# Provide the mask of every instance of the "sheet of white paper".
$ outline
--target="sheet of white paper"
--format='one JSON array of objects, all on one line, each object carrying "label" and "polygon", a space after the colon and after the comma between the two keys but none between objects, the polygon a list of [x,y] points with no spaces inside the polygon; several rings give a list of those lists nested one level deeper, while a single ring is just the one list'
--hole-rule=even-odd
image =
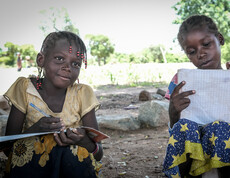
[{"label": "sheet of white paper", "polygon": [[[0,136],[0,143],[3,142],[9,141],[13,141],[19,139],[30,137],[49,134],[55,133],[54,131],[50,132],[47,132],[35,133],[21,134],[5,136]],[[84,126],[83,126],[78,127],[86,130],[86,131],[93,140],[96,140],[96,142],[100,142],[102,139],[109,138],[109,136],[100,131],[93,128]],[[70,128],[68,129],[72,130],[75,128]],[[68,131],[65,128],[64,132]],[[60,131],[56,132],[56,133],[60,133]]]},{"label": "sheet of white paper", "polygon": [[230,70],[211,70],[189,69],[178,69],[178,84],[182,81],[186,81],[186,84],[182,88],[180,92],[191,90],[195,90],[196,92],[195,94],[188,97],[191,101],[190,105],[185,109],[181,113],[181,118],[185,118],[196,122],[199,124],[204,125],[214,121],[219,120],[225,121],[230,123]]},{"label": "sheet of white paper", "polygon": [[13,135],[5,136],[1,136],[0,138],[0,142],[8,141],[20,139],[30,137],[41,135],[50,134],[51,133],[55,133],[53,132],[40,132],[42,133],[37,133],[23,134]]}]

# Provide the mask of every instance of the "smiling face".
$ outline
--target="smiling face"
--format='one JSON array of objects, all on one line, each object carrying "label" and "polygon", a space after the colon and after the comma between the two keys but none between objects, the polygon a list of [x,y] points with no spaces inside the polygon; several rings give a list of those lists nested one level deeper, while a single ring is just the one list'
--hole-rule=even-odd
[{"label": "smiling face", "polygon": [[37,61],[38,65],[44,69],[45,76],[44,80],[44,84],[51,87],[59,89],[65,89],[76,81],[79,75],[82,62],[81,58],[77,55],[77,51],[80,51],[79,50],[75,45],[71,45],[72,46],[72,50],[71,54],[69,50],[70,49],[70,43],[65,39],[60,39],[55,42],[55,46],[54,47],[50,49],[49,53],[45,56],[41,54],[38,56]]},{"label": "smiling face", "polygon": [[216,35],[207,31],[206,27],[201,30],[199,29],[188,32],[186,36],[183,44],[183,48],[187,56],[190,60],[197,68],[202,69],[222,69],[221,64],[221,52],[220,45],[223,45],[224,41],[223,36],[220,34]]}]

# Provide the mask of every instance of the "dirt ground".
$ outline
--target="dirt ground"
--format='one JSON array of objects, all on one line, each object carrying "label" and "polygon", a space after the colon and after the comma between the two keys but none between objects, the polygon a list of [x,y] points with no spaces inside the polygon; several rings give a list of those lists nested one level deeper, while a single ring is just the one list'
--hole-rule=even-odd
[{"label": "dirt ground", "polygon": [[[166,147],[168,138],[168,134],[167,125],[159,127],[153,128],[144,128],[133,131],[123,131],[100,128],[100,130],[111,137],[102,141],[104,151],[104,155],[102,159],[103,166],[102,169],[101,174],[103,178],[159,178],[164,177],[162,170],[162,166]],[[138,109],[133,109],[127,110],[123,108],[132,105],[137,107],[145,101],[139,101],[139,94],[143,89],[151,93],[151,96],[156,93],[157,89],[153,86],[145,87],[138,87],[118,89],[117,87],[111,85],[107,85],[95,91],[97,97],[101,105],[100,109],[96,113],[97,116],[104,115],[115,115],[129,113],[134,115],[138,115]],[[2,154],[0,154],[0,158],[3,159],[4,158]],[[166,86],[160,89],[166,90]]]},{"label": "dirt ground", "polygon": [[[167,125],[163,126],[154,128],[144,128],[133,131],[121,131],[101,128],[99,129],[111,137],[110,138],[102,141],[103,146],[104,150],[104,156],[102,160],[103,166],[101,175],[105,178],[157,178],[164,177],[162,170],[162,166],[166,147],[168,138],[168,134]],[[102,106],[96,113],[97,115],[114,114],[123,114],[125,113],[138,114],[138,109],[129,110],[125,110],[124,107],[131,105],[138,107],[143,101],[138,101],[139,93],[143,90],[150,92],[152,96],[158,90],[153,87],[137,87],[133,88],[117,89],[112,86],[108,86],[95,92]],[[167,88],[162,88],[165,90]]]}]

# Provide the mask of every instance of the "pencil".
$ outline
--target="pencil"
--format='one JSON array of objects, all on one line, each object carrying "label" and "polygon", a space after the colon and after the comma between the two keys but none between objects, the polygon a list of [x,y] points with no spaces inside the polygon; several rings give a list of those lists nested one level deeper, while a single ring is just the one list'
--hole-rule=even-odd
[{"label": "pencil", "polygon": [[44,115],[44,116],[49,117],[51,116],[47,114],[42,110],[36,106],[32,103],[29,103],[30,107],[31,106],[38,111]]}]

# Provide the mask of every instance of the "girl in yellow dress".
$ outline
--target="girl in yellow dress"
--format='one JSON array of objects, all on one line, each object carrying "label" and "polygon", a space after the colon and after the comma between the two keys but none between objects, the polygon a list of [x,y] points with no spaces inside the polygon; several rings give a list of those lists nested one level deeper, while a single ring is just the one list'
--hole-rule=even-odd
[{"label": "girl in yellow dress", "polygon": [[[50,33],[43,42],[41,50],[38,54],[36,60],[39,70],[39,74],[37,78],[33,77],[28,78],[20,77],[15,82],[4,95],[10,103],[12,107],[9,116],[6,129],[6,135],[11,135],[25,133],[29,133],[46,132],[51,131],[56,133],[46,135],[27,138],[16,141],[9,156],[9,177],[33,178],[84,177],[96,177],[101,166],[100,161],[103,155],[102,147],[100,143],[96,143],[89,137],[84,129],[79,128],[79,126],[87,126],[98,130],[98,125],[96,120],[95,111],[99,108],[99,103],[95,96],[91,87],[83,84],[76,84],[75,82],[78,78],[82,64],[87,65],[86,60],[86,48],[82,40],[76,35],[70,32],[62,31]],[[30,103],[34,105],[45,112],[47,117],[33,108]]]}]

